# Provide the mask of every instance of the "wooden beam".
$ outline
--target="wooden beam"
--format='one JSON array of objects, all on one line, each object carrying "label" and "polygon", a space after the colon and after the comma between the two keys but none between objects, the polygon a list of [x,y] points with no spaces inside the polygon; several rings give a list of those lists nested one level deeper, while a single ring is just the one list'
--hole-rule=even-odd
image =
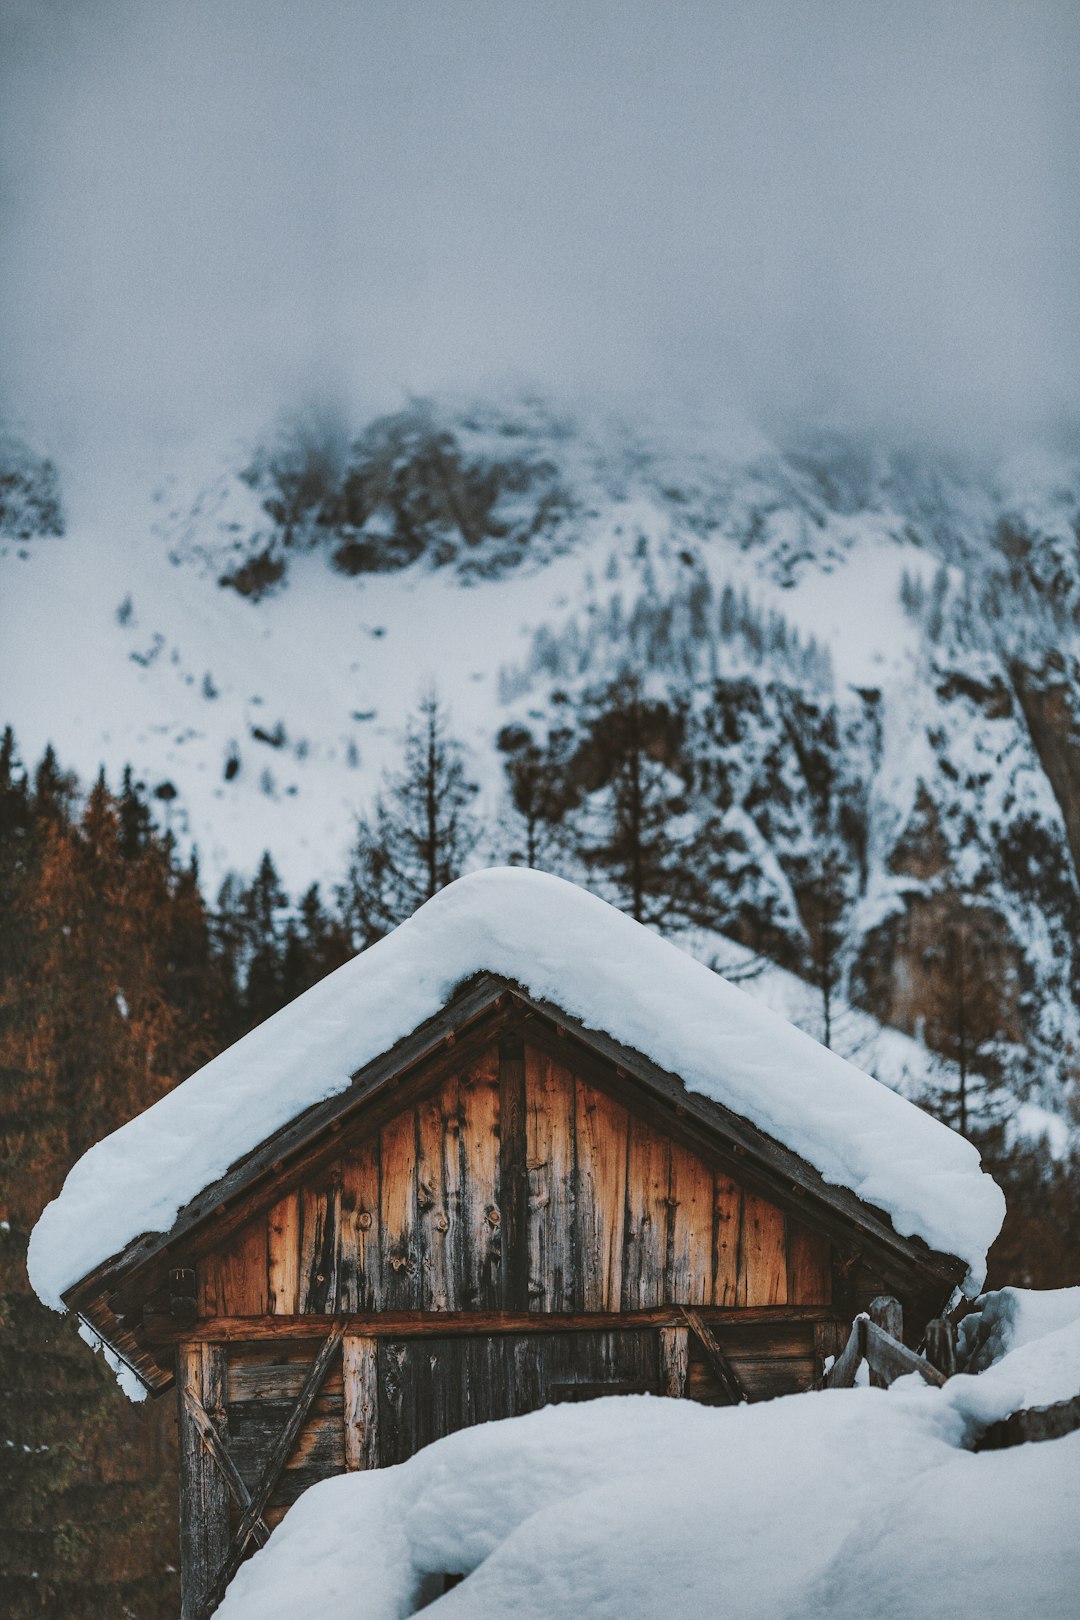
[{"label": "wooden beam", "polygon": [[698,1311],[683,1307],[682,1315],[702,1347],[714,1376],[731,1404],[738,1405],[747,1401],[747,1394],[732,1364],[724,1352],[710,1325],[705,1322]]},{"label": "wooden beam", "polygon": [[660,1349],[660,1362],[662,1393],[671,1398],[685,1398],[688,1370],[689,1330],[686,1324],[678,1326],[666,1326],[659,1329]]},{"label": "wooden beam", "polygon": [[345,1449],[346,1466],[349,1470],[372,1469],[378,1467],[378,1414],[377,1341],[374,1337],[346,1334],[343,1339],[343,1370]]},{"label": "wooden beam", "polygon": [[337,1325],[325,1341],[311,1366],[300,1394],[265,1466],[233,1538],[202,1615],[211,1615],[220,1603],[229,1584],[243,1559],[258,1522],[261,1518],[329,1370],[330,1363],[342,1342],[345,1330]]},{"label": "wooden beam", "polygon": [[499,1041],[499,1099],[501,1251],[501,1287],[504,1306],[512,1310],[527,1310],[529,1302],[528,1217],[528,1174],[526,1166],[526,1092],[524,1043],[519,1033],[506,1033]]},{"label": "wooden beam", "polygon": [[946,1378],[953,1376],[958,1369],[956,1325],[948,1318],[934,1318],[926,1326],[926,1359]]},{"label": "wooden beam", "polygon": [[[235,1503],[243,1513],[250,1505],[251,1497],[213,1421],[190,1386],[184,1386],[181,1392],[181,1397],[207,1448],[213,1457],[224,1478]],[[257,1521],[253,1537],[261,1546],[270,1534],[265,1521],[261,1518]]]},{"label": "wooden beam", "polygon": [[179,1529],[181,1592],[181,1620],[199,1620],[208,1610],[216,1578],[229,1549],[229,1490],[224,1476],[216,1466],[184,1394],[190,1390],[202,1408],[219,1414],[225,1410],[225,1352],[221,1347],[202,1343],[181,1343],[177,1353],[178,1422],[179,1428]]},{"label": "wooden beam", "polygon": [[[338,1326],[347,1334],[380,1338],[441,1337],[462,1334],[531,1333],[579,1331],[615,1331],[645,1327],[681,1326],[686,1320],[681,1306],[666,1305],[627,1312],[553,1313],[509,1311],[465,1312],[431,1312],[417,1311],[347,1314],[208,1318],[180,1331],[168,1315],[147,1315],[143,1332],[148,1344],[171,1345],[182,1331],[185,1341],[232,1343],[321,1338]],[[831,1321],[830,1307],[777,1305],[756,1307],[703,1307],[696,1314],[715,1325]]]}]

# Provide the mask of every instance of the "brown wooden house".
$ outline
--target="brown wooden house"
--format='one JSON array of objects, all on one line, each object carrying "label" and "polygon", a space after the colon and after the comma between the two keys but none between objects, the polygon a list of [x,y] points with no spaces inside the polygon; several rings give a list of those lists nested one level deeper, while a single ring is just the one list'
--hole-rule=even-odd
[{"label": "brown wooden house", "polygon": [[356,1072],[349,1088],[305,1110],[189,1201],[169,1231],[141,1236],[67,1290],[64,1298],[158,1395],[176,1387],[180,1429],[183,1616],[209,1614],[241,1557],[273,1527],[307,1486],[335,1472],[393,1464],[458,1427],[601,1394],[649,1392],[710,1403],[758,1400],[810,1388],[842,1343],[854,1313],[883,1291],[901,1300],[909,1337],[942,1309],[967,1270],[964,1261],[897,1233],[890,1220],[721,1103],[688,1089],[677,1075],[490,970],[469,978],[436,1014]]}]

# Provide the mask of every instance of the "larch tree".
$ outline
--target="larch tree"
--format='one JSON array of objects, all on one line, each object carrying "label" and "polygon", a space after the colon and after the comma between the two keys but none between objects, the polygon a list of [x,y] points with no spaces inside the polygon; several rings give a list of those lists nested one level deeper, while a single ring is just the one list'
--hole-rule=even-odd
[{"label": "larch tree", "polygon": [[468,776],[464,746],[450,735],[448,719],[433,690],[423,697],[417,714],[407,725],[402,768],[387,777],[371,818],[359,821],[345,881],[337,898],[357,945],[364,945],[382,936],[459,875],[479,833],[471,809],[478,787]]}]

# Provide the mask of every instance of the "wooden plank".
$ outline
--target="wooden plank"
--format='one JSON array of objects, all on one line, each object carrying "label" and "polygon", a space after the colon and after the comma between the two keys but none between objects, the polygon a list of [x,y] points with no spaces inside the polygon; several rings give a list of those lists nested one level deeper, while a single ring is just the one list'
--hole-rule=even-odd
[{"label": "wooden plank", "polygon": [[713,1269],[712,1304],[724,1307],[734,1306],[739,1303],[739,1283],[741,1271],[741,1255],[743,1204],[742,1190],[738,1183],[718,1171],[714,1176]]},{"label": "wooden plank", "polygon": [[[812,1355],[801,1358],[789,1358],[779,1361],[729,1358],[749,1403],[810,1391],[814,1387],[815,1363]],[[721,1389],[710,1366],[703,1357],[699,1360],[691,1353],[687,1384],[687,1397],[712,1405],[730,1405],[729,1399]]]},{"label": "wooden plank", "polygon": [[629,1124],[626,1187],[626,1223],[625,1227],[623,1305],[626,1311],[657,1305],[665,1301],[667,1277],[669,1198],[671,1154],[670,1140],[641,1118],[631,1113]]},{"label": "wooden plank", "polygon": [[229,1548],[229,1488],[206,1447],[183,1394],[190,1390],[218,1427],[224,1427],[225,1353],[220,1347],[196,1342],[180,1344],[177,1354],[180,1501],[179,1526],[181,1593],[181,1620],[202,1620]]},{"label": "wooden plank", "polygon": [[747,1305],[771,1305],[787,1303],[787,1258],[784,1214],[777,1206],[747,1191],[743,1200],[742,1249],[743,1270],[739,1286],[741,1297]]},{"label": "wooden plank", "polygon": [[662,1392],[672,1398],[682,1398],[686,1395],[689,1354],[689,1328],[685,1325],[660,1328],[659,1333],[659,1345]]},{"label": "wooden plank", "polygon": [[[294,1401],[284,1400],[244,1403],[230,1408],[230,1447],[235,1464],[246,1484],[253,1489],[257,1485],[267,1462],[293,1409]],[[285,1470],[316,1466],[328,1473],[341,1472],[345,1467],[344,1399],[339,1396],[318,1396],[312,1404],[284,1466]]]},{"label": "wooden plank", "polygon": [[788,1282],[786,1298],[790,1303],[805,1304],[830,1304],[832,1292],[832,1245],[827,1235],[812,1229],[789,1216],[787,1223],[787,1250]]},{"label": "wooden plank", "polygon": [[378,1310],[382,1304],[379,1136],[374,1134],[350,1146],[343,1152],[341,1164],[340,1291],[342,1309],[348,1311]]},{"label": "wooden plank", "polygon": [[382,1295],[386,1309],[411,1309],[421,1307],[422,1295],[417,1228],[416,1112],[409,1107],[384,1125],[380,1135],[380,1194]]},{"label": "wooden plank", "polygon": [[378,1405],[377,1340],[372,1336],[346,1335],[343,1342],[344,1430],[346,1468],[351,1471],[378,1467]]},{"label": "wooden plank", "polygon": [[271,1453],[259,1482],[252,1491],[250,1504],[242,1516],[220,1573],[214,1584],[209,1605],[210,1613],[220,1603],[226,1589],[244,1556],[256,1523],[263,1513],[294,1446],[331,1363],[338,1351],[343,1337],[343,1329],[339,1326],[333,1329],[313,1362],[301,1393]]},{"label": "wooden plank", "polygon": [[[275,1341],[310,1341],[339,1325],[350,1332],[389,1338],[396,1337],[536,1331],[574,1332],[677,1325],[683,1320],[679,1306],[660,1306],[614,1313],[528,1313],[496,1311],[433,1313],[418,1311],[344,1314],[336,1316],[311,1316],[214,1319],[180,1328],[168,1314],[148,1317],[143,1330],[149,1343],[166,1346],[185,1340],[272,1346]],[[767,1307],[706,1308],[701,1314],[709,1322],[747,1326],[755,1322],[820,1321],[832,1319],[830,1307],[773,1306]]]},{"label": "wooden plank", "polygon": [[197,1266],[200,1314],[206,1316],[240,1316],[265,1314],[267,1310],[267,1232],[265,1220],[257,1219],[249,1223],[220,1247],[203,1257]]},{"label": "wooden plank", "polygon": [[499,1042],[499,1069],[500,1083],[499,1112],[502,1261],[502,1303],[506,1309],[527,1309],[529,1305],[529,1257],[528,1234],[529,1190],[527,1163],[527,1116],[525,1051],[520,1034],[508,1033]]},{"label": "wooden plank", "polygon": [[717,1383],[733,1405],[744,1403],[747,1397],[739,1377],[722,1347],[711,1325],[705,1322],[699,1312],[686,1308],[683,1312],[686,1323],[701,1345]]},{"label": "wooden plank", "polygon": [[580,1276],[582,1308],[586,1311],[619,1311],[622,1295],[626,1197],[627,1142],[629,1123],[627,1109],[579,1078],[575,1079],[575,1190],[576,1261]]},{"label": "wooden plank", "polygon": [[1061,1438],[1080,1429],[1080,1396],[1046,1406],[1020,1409],[1008,1417],[990,1424],[978,1435],[974,1448],[977,1452],[1006,1448],[1026,1443],[1039,1443],[1046,1440]]},{"label": "wooden plank", "polygon": [[674,1142],[671,1148],[669,1200],[669,1247],[667,1261],[666,1299],[674,1303],[704,1305],[712,1300],[714,1227],[714,1176],[698,1157]]},{"label": "wooden plank", "polygon": [[417,1107],[417,1231],[422,1299],[426,1309],[441,1312],[458,1308],[463,1263],[460,1194],[459,1100],[457,1079],[452,1075],[433,1095],[421,1100]]},{"label": "wooden plank", "polygon": [[497,1048],[492,1047],[459,1075],[461,1204],[464,1258],[461,1303],[465,1308],[497,1309],[501,1302],[501,1233],[499,1126],[499,1062]]},{"label": "wooden plank", "polygon": [[331,1314],[338,1308],[340,1293],[339,1277],[342,1180],[339,1169],[321,1187],[302,1189],[300,1195],[299,1313]]},{"label": "wooden plank", "polygon": [[267,1218],[268,1275],[268,1311],[276,1315],[291,1315],[299,1312],[300,1224],[300,1194],[295,1191],[288,1194],[270,1209]]},{"label": "wooden plank", "polygon": [[576,1283],[573,1248],[574,1206],[574,1119],[576,1104],[575,1078],[564,1065],[528,1046],[525,1057],[526,1105],[526,1145],[528,1176],[528,1209],[527,1220],[529,1309],[541,1312],[573,1309]]}]

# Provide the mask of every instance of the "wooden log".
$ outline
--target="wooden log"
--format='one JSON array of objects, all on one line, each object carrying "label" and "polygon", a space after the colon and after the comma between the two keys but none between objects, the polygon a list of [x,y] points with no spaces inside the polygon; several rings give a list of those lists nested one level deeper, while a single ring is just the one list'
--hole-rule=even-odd
[{"label": "wooden log", "polygon": [[[350,1333],[387,1338],[485,1333],[589,1331],[679,1325],[684,1320],[680,1307],[663,1305],[637,1311],[533,1313],[494,1311],[435,1313],[419,1311],[238,1318],[218,1318],[180,1328],[168,1314],[148,1315],[142,1331],[148,1343],[161,1347],[185,1340],[224,1343],[271,1343],[276,1340],[309,1341],[320,1338],[337,1326]],[[801,1307],[784,1305],[771,1307],[704,1308],[701,1315],[710,1322],[743,1326],[763,1322],[810,1322],[830,1320],[833,1312],[827,1307]]]},{"label": "wooden log", "polygon": [[898,1378],[910,1372],[918,1372],[926,1382],[941,1387],[946,1381],[945,1377],[925,1359],[898,1341],[873,1320],[865,1322],[865,1356],[870,1369],[871,1384],[886,1389]]},{"label": "wooden log", "polygon": [[[880,1295],[871,1302],[868,1313],[871,1322],[898,1343],[903,1342],[903,1312],[899,1301],[888,1295]],[[890,1380],[883,1370],[878,1370],[871,1362],[870,1367],[870,1382],[873,1387],[888,1387]]]},{"label": "wooden log", "polygon": [[378,1466],[378,1413],[377,1340],[372,1336],[346,1335],[343,1340],[344,1417],[346,1467],[350,1470],[370,1469]]},{"label": "wooden log", "polygon": [[689,1330],[687,1325],[660,1328],[659,1332],[661,1385],[663,1394],[673,1398],[683,1398],[686,1394],[689,1357]]},{"label": "wooden log", "polygon": [[1080,1429],[1080,1395],[1069,1400],[1038,1408],[1027,1408],[1016,1411],[1007,1418],[988,1425],[977,1438],[974,1449],[978,1451],[1002,1449],[1025,1443],[1036,1443],[1061,1437]]},{"label": "wooden log", "polygon": [[205,1444],[184,1393],[188,1390],[220,1425],[225,1411],[225,1351],[218,1346],[199,1343],[180,1343],[177,1356],[179,1467],[179,1527],[181,1594],[181,1620],[199,1620],[206,1613],[229,1548],[229,1486]]},{"label": "wooden log", "polygon": [[745,1402],[747,1397],[740,1379],[712,1329],[696,1310],[684,1309],[683,1316],[701,1345],[718,1384],[733,1406]]},{"label": "wooden log", "polygon": [[262,1476],[251,1494],[251,1500],[241,1519],[211,1593],[209,1602],[203,1612],[211,1614],[220,1603],[227,1587],[243,1558],[257,1522],[262,1516],[322,1384],[329,1366],[343,1339],[343,1329],[339,1326],[333,1329],[314,1360],[300,1395],[265,1466]]},{"label": "wooden log", "polygon": [[[206,1446],[223,1476],[234,1501],[242,1512],[249,1507],[251,1499],[247,1488],[221,1436],[198,1396],[188,1385],[181,1388],[181,1397]],[[264,1543],[270,1531],[261,1517],[256,1523],[252,1538],[260,1545]]]},{"label": "wooden log", "polygon": [[926,1326],[926,1359],[947,1379],[957,1372],[957,1345],[955,1324],[949,1318],[933,1318]]}]

